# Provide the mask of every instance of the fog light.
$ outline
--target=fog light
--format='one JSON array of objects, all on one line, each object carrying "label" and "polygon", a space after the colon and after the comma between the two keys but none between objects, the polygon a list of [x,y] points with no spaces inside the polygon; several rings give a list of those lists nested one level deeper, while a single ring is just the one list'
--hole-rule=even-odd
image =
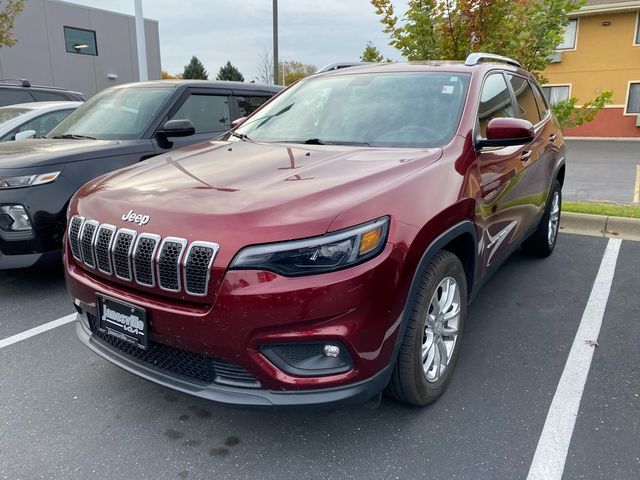
[{"label": "fog light", "polygon": [[0,226],[7,231],[30,231],[32,228],[30,219],[23,205],[4,205],[0,207],[0,216],[5,217],[0,220]]},{"label": "fog light", "polygon": [[321,341],[314,343],[302,343],[270,344],[261,346],[260,351],[268,360],[281,370],[294,376],[305,377],[332,375],[349,371],[353,368],[353,362],[346,347],[339,342],[326,343]]},{"label": "fog light", "polygon": [[340,348],[338,346],[334,345],[324,345],[323,350],[323,354],[327,357],[335,358],[339,356],[340,352]]}]

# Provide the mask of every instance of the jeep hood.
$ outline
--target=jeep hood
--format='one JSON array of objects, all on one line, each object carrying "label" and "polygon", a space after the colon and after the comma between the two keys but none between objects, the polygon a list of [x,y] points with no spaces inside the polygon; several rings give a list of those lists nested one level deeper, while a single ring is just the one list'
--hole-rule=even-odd
[{"label": "jeep hood", "polygon": [[[222,241],[239,231],[255,233],[256,243],[283,240],[283,230],[288,238],[300,238],[325,233],[336,216],[346,209],[368,200],[375,194],[436,161],[442,154],[442,149],[399,149],[273,144],[210,141],[174,151],[104,176],[84,186],[75,197],[79,215],[120,226],[166,235],[179,236],[192,240]],[[149,222],[141,228],[121,219],[130,210],[150,217]],[[384,206],[380,206],[380,213],[384,216]]]},{"label": "jeep hood", "polygon": [[131,153],[141,152],[149,149],[148,140],[146,146],[139,141],[102,140],[48,139],[28,139],[30,140],[4,142],[0,144],[0,169],[18,169],[65,163]]}]

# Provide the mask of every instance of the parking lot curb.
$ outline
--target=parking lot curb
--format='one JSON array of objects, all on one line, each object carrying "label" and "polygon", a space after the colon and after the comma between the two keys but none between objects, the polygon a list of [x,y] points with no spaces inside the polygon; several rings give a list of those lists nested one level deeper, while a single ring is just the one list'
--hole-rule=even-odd
[{"label": "parking lot curb", "polygon": [[640,241],[640,219],[584,214],[568,212],[562,212],[560,226],[560,230],[565,233],[579,234],[593,236],[618,238],[630,240]]}]

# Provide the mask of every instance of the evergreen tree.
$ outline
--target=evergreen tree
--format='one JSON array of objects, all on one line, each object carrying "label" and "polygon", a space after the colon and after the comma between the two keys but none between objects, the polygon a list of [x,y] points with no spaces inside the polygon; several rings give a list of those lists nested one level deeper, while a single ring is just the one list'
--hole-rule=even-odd
[{"label": "evergreen tree", "polygon": [[204,66],[196,56],[193,56],[190,62],[185,67],[182,76],[183,79],[196,79],[207,80],[208,76],[207,72]]},{"label": "evergreen tree", "polygon": [[360,58],[364,62],[382,63],[384,60],[383,56],[377,47],[370,40],[366,45],[366,46]]},{"label": "evergreen tree", "polygon": [[237,81],[244,82],[244,78],[240,71],[233,65],[228,61],[223,67],[221,67],[215,80]]}]

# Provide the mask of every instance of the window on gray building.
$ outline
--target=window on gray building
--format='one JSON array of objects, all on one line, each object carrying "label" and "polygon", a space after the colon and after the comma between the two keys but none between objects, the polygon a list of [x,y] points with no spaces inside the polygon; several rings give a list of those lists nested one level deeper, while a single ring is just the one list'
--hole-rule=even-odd
[{"label": "window on gray building", "polygon": [[97,50],[96,37],[95,31],[70,27],[64,26],[64,32],[66,47],[66,51],[69,53],[98,56]]}]

